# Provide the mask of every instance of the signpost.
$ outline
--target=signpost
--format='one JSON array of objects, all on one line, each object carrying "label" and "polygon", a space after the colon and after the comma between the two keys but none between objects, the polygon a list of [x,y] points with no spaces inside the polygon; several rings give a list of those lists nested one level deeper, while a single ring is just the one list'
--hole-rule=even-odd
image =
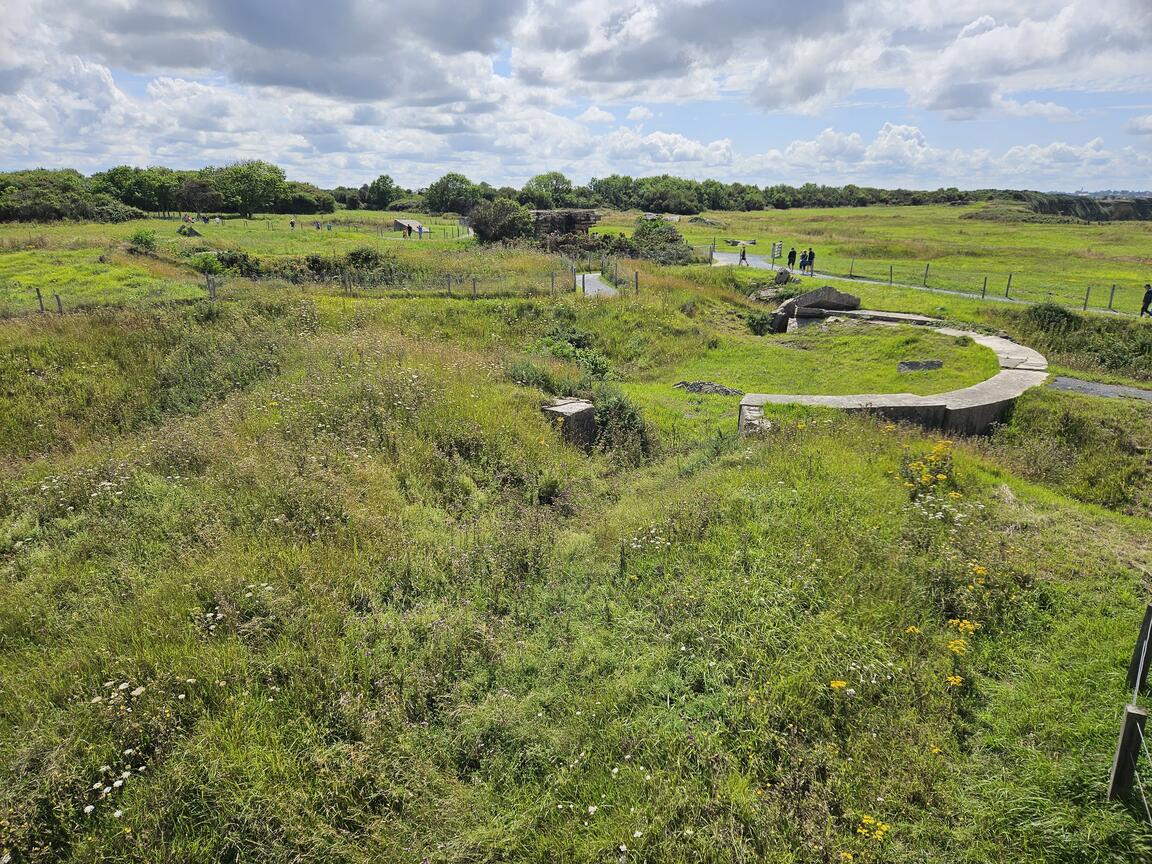
[{"label": "signpost", "polygon": [[771,263],[774,270],[774,263],[777,258],[783,257],[782,247],[783,247],[782,241],[773,242],[771,253]]}]

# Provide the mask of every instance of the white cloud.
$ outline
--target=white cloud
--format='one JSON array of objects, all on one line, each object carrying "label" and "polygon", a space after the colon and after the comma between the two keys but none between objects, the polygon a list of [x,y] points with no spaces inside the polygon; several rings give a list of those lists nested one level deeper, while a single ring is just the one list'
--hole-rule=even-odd
[{"label": "white cloud", "polygon": [[1134,117],[1129,122],[1127,128],[1130,133],[1141,135],[1152,135],[1152,114]]},{"label": "white cloud", "polygon": [[[313,0],[175,0],[159,5],[136,0],[29,0],[6,4],[0,43],[0,168],[69,164],[87,171],[122,162],[190,167],[248,157],[272,158],[300,179],[357,184],[385,170],[408,185],[421,185],[451,169],[498,183],[557,168],[576,176],[663,171],[760,183],[817,179],[866,182],[1082,186],[1098,175],[1112,187],[1146,184],[1147,149],[1116,149],[1116,134],[1152,135],[1152,115],[1099,121],[1100,111],[1082,108],[1084,91],[1127,93],[1146,106],[1152,82],[1146,47],[1152,39],[1152,2],[1135,0],[774,0],[767,11],[762,0],[633,0],[623,5],[591,0],[427,0],[417,16],[400,0],[342,3],[343,15]],[[908,94],[876,110],[875,135],[835,128],[796,136],[796,114],[821,117],[828,108],[857,101],[866,89]],[[967,150],[946,146],[932,125],[944,118],[994,120],[993,140]],[[1096,145],[1063,130],[1037,142],[1034,120],[1092,120]],[[728,131],[721,118],[727,110],[752,116],[745,116]],[[635,129],[594,128],[623,116]],[[508,44],[511,75],[497,74]],[[722,102],[724,110],[697,111],[698,104]]]},{"label": "white cloud", "polygon": [[581,122],[593,124],[613,123],[616,119],[614,115],[594,105],[592,105],[576,118]]}]

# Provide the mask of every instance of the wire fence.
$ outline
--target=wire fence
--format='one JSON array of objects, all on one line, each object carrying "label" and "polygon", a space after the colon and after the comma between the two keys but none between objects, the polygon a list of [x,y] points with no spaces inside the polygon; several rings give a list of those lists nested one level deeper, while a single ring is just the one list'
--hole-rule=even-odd
[{"label": "wire fence", "polygon": [[542,264],[469,272],[467,259],[458,263],[457,271],[422,271],[406,272],[336,269],[322,276],[295,280],[278,277],[249,278],[224,275],[190,276],[166,292],[158,292],[143,296],[114,296],[73,295],[10,283],[0,297],[0,317],[17,317],[31,314],[60,315],[106,307],[138,307],[219,299],[234,300],[251,291],[285,289],[318,295],[370,299],[437,297],[468,300],[507,298],[560,297],[585,293],[586,276],[596,275],[618,295],[639,294],[642,274],[623,265],[619,259],[586,255],[573,257],[558,256]]},{"label": "wire fence", "polygon": [[[1005,301],[1024,303],[1053,302],[1071,308],[1129,315],[1139,315],[1144,292],[1143,283],[1137,280],[1127,282],[1107,280],[1080,282],[1024,270],[1002,271],[951,268],[928,262],[903,261],[885,262],[879,260],[837,256],[820,253],[816,259],[814,275],[871,284],[953,293],[992,302]],[[748,254],[754,261],[778,269],[788,265],[784,257],[772,258],[768,248],[747,247]],[[716,259],[728,261],[740,252],[737,248],[715,247]],[[799,273],[798,263],[789,269]]]}]

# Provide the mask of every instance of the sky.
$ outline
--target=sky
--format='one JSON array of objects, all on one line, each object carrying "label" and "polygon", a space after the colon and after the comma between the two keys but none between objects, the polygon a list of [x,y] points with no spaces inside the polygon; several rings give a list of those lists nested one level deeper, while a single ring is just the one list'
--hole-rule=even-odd
[{"label": "sky", "polygon": [[578,183],[615,173],[721,179],[762,185],[809,182],[915,188],[1146,189],[1152,186],[1152,0],[389,0],[0,0],[0,168],[73,167],[87,173],[122,164],[192,168],[260,158],[283,165],[290,179],[356,187],[386,172],[404,187],[421,188],[450,170],[498,185],[519,185],[537,173],[558,169]]}]

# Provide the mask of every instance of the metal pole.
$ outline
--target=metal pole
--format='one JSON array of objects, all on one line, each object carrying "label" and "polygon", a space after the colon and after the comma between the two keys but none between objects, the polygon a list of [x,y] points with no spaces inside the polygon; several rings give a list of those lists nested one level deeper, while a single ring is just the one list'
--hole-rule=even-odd
[{"label": "metal pole", "polygon": [[45,310],[43,298],[40,287],[35,287],[35,291],[39,306],[40,313],[44,313]]},{"label": "metal pole", "polygon": [[634,277],[635,293],[637,297],[639,294],[639,275],[638,271],[634,271]]},{"label": "metal pole", "polygon": [[986,295],[988,278],[986,275],[984,278],[982,291],[981,294],[981,298],[984,299]]},{"label": "metal pole", "polygon": [[1108,307],[1109,311],[1113,311],[1113,301],[1116,289],[1116,285],[1114,283],[1111,287],[1110,298],[1109,296]]},{"label": "metal pole", "polygon": [[59,294],[54,294],[58,311],[58,313],[62,315],[64,310],[63,310],[61,298]]},{"label": "metal pole", "polygon": [[1090,293],[1091,291],[1091,286],[1089,286],[1086,291],[1083,307],[1083,311],[1086,311],[1088,307]]},{"label": "metal pole", "polygon": [[477,293],[477,278],[473,276],[472,281],[472,300],[476,299]]},{"label": "metal pole", "polygon": [[849,278],[853,278],[854,268],[854,256],[851,260],[850,267]]},{"label": "metal pole", "polygon": [[1008,277],[1005,293],[1005,298],[1009,297],[1009,292],[1011,287],[1012,279],[1012,274],[1010,273]]},{"label": "metal pole", "polygon": [[890,268],[889,281],[890,287],[893,283],[893,265],[890,264]]},{"label": "metal pole", "polygon": [[550,295],[555,295],[555,291],[556,275],[553,271],[550,275]]},{"label": "metal pole", "polygon": [[586,274],[581,274],[580,281],[581,279],[581,293],[586,295]]},{"label": "metal pole", "polygon": [[923,287],[927,287],[927,283],[929,268],[930,264],[926,264],[924,273],[923,282]]}]

